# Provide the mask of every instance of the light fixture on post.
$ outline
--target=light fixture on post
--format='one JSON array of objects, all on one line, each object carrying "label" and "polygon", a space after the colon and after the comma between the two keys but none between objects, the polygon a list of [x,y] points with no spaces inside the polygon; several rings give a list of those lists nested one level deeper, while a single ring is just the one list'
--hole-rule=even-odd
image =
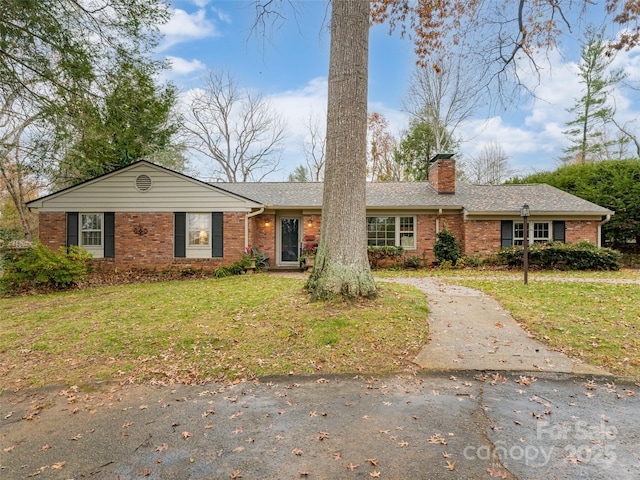
[{"label": "light fixture on post", "polygon": [[523,260],[524,280],[524,284],[527,285],[528,283],[528,241],[529,243],[528,234],[528,218],[530,215],[530,209],[529,205],[525,203],[521,208],[520,212],[523,219]]}]

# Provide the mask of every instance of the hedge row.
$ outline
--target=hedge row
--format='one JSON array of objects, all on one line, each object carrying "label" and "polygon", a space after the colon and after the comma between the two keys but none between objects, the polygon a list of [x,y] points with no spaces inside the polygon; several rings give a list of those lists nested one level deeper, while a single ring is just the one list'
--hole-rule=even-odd
[{"label": "hedge row", "polygon": [[[588,242],[581,242],[577,244],[563,243],[533,244],[528,250],[528,259],[529,265],[543,269],[572,270],[619,270],[621,266],[621,253],[608,248],[599,248]],[[514,267],[523,265],[523,246],[515,246],[503,249],[496,254],[501,263]]]}]

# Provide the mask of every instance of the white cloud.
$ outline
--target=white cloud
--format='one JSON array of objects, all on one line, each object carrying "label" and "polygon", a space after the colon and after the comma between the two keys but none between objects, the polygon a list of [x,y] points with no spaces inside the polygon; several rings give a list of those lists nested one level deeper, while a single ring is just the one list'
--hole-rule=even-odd
[{"label": "white cloud", "polygon": [[200,9],[196,12],[190,13],[180,9],[172,9],[170,21],[160,27],[160,31],[164,36],[164,41],[158,50],[163,51],[176,44],[193,40],[201,39],[218,35],[215,25],[211,20],[207,18],[205,9]]},{"label": "white cloud", "polygon": [[171,71],[175,74],[181,76],[190,74],[194,72],[206,70],[206,65],[198,59],[194,59],[190,61],[180,57],[171,56],[167,56],[166,59],[170,63],[171,67]]},{"label": "white cloud", "polygon": [[[287,91],[269,96],[269,99],[274,107],[284,118],[288,126],[288,131],[290,136],[299,139],[305,136],[306,132],[305,124],[308,123],[310,115],[325,117],[326,113],[327,97],[327,82],[326,78],[314,78],[301,88]],[[301,151],[300,147],[297,151]]]}]

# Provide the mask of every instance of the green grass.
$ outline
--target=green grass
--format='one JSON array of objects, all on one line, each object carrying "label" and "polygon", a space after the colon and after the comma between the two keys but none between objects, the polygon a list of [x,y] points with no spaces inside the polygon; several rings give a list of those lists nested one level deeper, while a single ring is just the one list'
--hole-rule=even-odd
[{"label": "green grass", "polygon": [[0,375],[3,379],[2,387],[12,389],[57,384],[83,384],[103,380],[129,381],[200,382],[218,379],[230,380],[264,375],[357,372],[381,374],[405,368],[428,339],[426,298],[416,289],[386,283],[379,285],[380,295],[375,301],[311,303],[303,289],[304,280],[261,275],[205,280],[194,280],[110,287],[56,294],[0,299]]},{"label": "green grass", "polygon": [[[522,270],[512,269],[496,269],[488,268],[447,269],[443,270],[433,269],[424,269],[409,271],[403,271],[387,269],[382,269],[374,271],[374,276],[384,278],[392,278],[396,276],[422,277],[426,276],[433,277],[475,278],[508,279],[523,279],[523,274]],[[614,280],[618,279],[635,280],[640,280],[640,269],[622,269],[618,271],[548,271],[530,270],[529,275],[530,279],[552,279],[556,278],[567,279],[607,279]]]},{"label": "green grass", "polygon": [[[498,299],[534,336],[555,349],[595,365],[601,366],[616,374],[640,378],[640,284],[616,284],[597,282],[530,281],[526,287],[521,280],[489,280],[470,279],[466,280],[455,280],[454,283],[479,289]],[[595,278],[599,277],[555,273],[564,278]],[[607,276],[603,278],[638,278],[634,275],[616,277]]]}]

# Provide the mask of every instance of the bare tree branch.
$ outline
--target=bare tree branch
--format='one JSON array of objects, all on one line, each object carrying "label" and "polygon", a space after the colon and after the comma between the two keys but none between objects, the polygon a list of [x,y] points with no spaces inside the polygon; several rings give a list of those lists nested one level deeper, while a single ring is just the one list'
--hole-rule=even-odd
[{"label": "bare tree branch", "polygon": [[284,121],[274,111],[266,99],[247,90],[241,90],[236,81],[228,72],[210,72],[203,89],[194,94],[189,106],[189,111],[184,120],[183,127],[189,137],[187,146],[209,159],[212,163],[212,178],[233,182],[261,181],[269,174],[277,170],[285,132]]}]

